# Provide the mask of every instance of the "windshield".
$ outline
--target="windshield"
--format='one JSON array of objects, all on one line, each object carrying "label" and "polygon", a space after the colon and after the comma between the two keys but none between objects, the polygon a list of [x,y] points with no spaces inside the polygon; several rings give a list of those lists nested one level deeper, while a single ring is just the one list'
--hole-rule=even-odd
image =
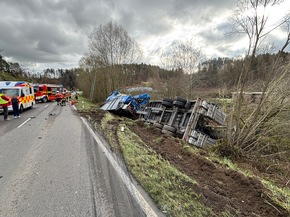
[{"label": "windshield", "polygon": [[18,96],[20,95],[19,92],[20,89],[0,89],[0,93],[4,94],[9,97]]}]

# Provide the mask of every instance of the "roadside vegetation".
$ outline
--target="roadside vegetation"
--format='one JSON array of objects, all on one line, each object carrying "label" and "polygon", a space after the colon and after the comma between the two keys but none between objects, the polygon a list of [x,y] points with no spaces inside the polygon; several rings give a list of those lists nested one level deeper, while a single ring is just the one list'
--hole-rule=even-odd
[{"label": "roadside vegetation", "polygon": [[[282,1],[276,0],[237,0],[237,9],[233,14],[231,28],[228,32],[228,36],[246,36],[250,45],[242,58],[225,58],[205,59],[201,48],[196,46],[193,38],[182,41],[175,41],[174,45],[169,45],[161,56],[162,66],[154,66],[140,63],[141,53],[137,43],[130,37],[122,26],[112,22],[96,27],[89,36],[90,42],[87,53],[80,61],[80,68],[72,70],[45,70],[42,75],[35,75],[19,70],[19,65],[6,62],[0,57],[0,80],[24,80],[36,82],[60,82],[70,89],[80,88],[83,92],[76,105],[80,113],[88,118],[95,128],[107,138],[112,150],[124,158],[129,170],[167,216],[290,216],[290,210],[290,90],[290,55],[287,49],[290,43],[290,23],[289,14],[283,16],[276,27],[267,23],[270,9]],[[193,100],[199,97],[216,103],[228,114],[224,137],[211,149],[203,150],[193,147],[176,138],[165,136],[149,126],[126,118],[117,117],[98,109],[110,92],[116,89],[127,93],[128,87],[149,87],[153,90],[149,93],[152,99],[173,98],[180,96]],[[285,30],[285,43],[279,48],[264,43],[271,32],[281,31]],[[107,49],[114,46],[115,50]]]},{"label": "roadside vegetation", "polygon": [[80,111],[92,109],[97,107],[99,105],[95,103],[93,103],[89,100],[81,95],[79,95],[78,98],[78,100],[74,99],[72,99],[70,103],[73,103],[77,109],[78,110]]},{"label": "roadside vegetation", "polygon": [[[199,203],[199,195],[192,190],[197,183],[193,180],[178,170],[169,162],[165,160],[153,150],[146,145],[137,135],[124,125],[121,124],[117,131],[118,140],[127,165],[129,170],[138,181],[149,194],[164,213],[170,216],[200,216],[213,215],[213,212],[208,208]],[[124,131],[120,131],[120,127],[124,127]]]},{"label": "roadside vegetation", "polygon": [[[111,150],[121,155],[129,171],[139,183],[149,194],[160,209],[167,216],[245,216],[245,210],[251,210],[261,214],[262,210],[267,208],[260,207],[260,203],[268,205],[268,209],[275,211],[264,216],[273,216],[276,210],[281,216],[287,216],[290,212],[289,202],[290,194],[289,187],[273,180],[266,174],[258,171],[250,164],[246,164],[242,161],[233,161],[228,158],[220,156],[217,151],[220,148],[217,146],[205,151],[189,145],[178,139],[158,133],[152,126],[142,123],[138,120],[133,120],[116,116],[104,111],[94,109],[90,111],[81,111],[94,126],[99,131],[105,136],[111,146]],[[226,185],[233,193],[228,193],[216,203],[214,193],[207,192],[216,191],[210,188],[219,188],[220,194],[227,189]],[[240,206],[232,197],[247,198],[249,204],[246,207],[242,201]],[[235,204],[235,208],[230,205],[230,199]],[[184,165],[180,164],[179,161],[183,161]],[[229,198],[229,202],[223,198]],[[213,183],[211,187],[208,183]],[[251,199],[251,194],[255,195]]]}]

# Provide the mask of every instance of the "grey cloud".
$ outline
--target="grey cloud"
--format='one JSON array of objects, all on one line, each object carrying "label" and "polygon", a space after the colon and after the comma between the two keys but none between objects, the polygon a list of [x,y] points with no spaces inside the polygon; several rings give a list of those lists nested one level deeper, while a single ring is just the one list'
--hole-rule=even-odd
[{"label": "grey cloud", "polygon": [[[87,37],[90,31],[95,27],[105,24],[110,21],[114,21],[121,25],[138,42],[143,42],[151,38],[160,37],[146,53],[152,55],[158,53],[162,50],[158,43],[169,34],[173,32],[175,27],[180,26],[203,28],[203,32],[197,32],[204,42],[204,43],[216,48],[218,52],[227,53],[231,48],[227,46],[227,42],[233,42],[235,38],[225,38],[224,31],[228,25],[227,21],[217,22],[216,20],[225,14],[229,14],[235,5],[235,1],[231,0],[215,1],[217,0],[145,0],[88,0],[84,1],[78,0],[2,0],[0,3],[0,12],[1,16],[0,25],[0,49],[4,49],[3,56],[12,57],[17,61],[22,61],[24,64],[34,62],[45,65],[77,66],[80,58],[87,50]],[[152,59],[151,55],[147,59]]]}]

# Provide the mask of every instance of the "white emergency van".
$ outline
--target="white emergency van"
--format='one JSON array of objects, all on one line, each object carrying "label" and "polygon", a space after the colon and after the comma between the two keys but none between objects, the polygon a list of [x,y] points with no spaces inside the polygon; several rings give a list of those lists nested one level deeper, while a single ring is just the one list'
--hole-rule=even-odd
[{"label": "white emergency van", "polygon": [[[24,109],[31,108],[35,105],[35,98],[33,86],[27,82],[23,81],[0,81],[0,93],[4,94],[9,98],[10,98],[9,102],[8,111],[13,111],[11,100],[13,96],[16,96],[19,100],[19,110],[21,113]],[[0,112],[3,112],[3,110],[0,106]]]}]

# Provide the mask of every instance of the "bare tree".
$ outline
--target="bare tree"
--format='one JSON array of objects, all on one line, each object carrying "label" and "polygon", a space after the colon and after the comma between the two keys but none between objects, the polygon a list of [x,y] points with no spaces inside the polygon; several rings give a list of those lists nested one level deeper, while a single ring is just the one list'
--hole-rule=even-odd
[{"label": "bare tree", "polygon": [[161,62],[164,67],[168,69],[183,69],[185,73],[190,74],[195,72],[197,68],[202,56],[202,52],[200,47],[196,47],[193,40],[191,39],[188,40],[184,42],[180,41],[176,41],[162,53],[161,58]]},{"label": "bare tree", "polygon": [[284,18],[284,24],[283,24],[285,31],[286,29],[287,35],[286,40],[280,51],[283,52],[290,43],[290,14],[287,14]]},{"label": "bare tree", "polygon": [[105,25],[101,25],[93,30],[89,36],[89,47],[90,53],[94,56],[98,56],[105,65],[110,66],[118,64],[128,64],[132,63],[137,62],[141,59],[142,53],[138,45],[129,35],[123,27],[116,24],[117,23],[110,22]]},{"label": "bare tree", "polygon": [[232,24],[231,29],[227,34],[238,34],[245,35],[249,38],[248,44],[247,55],[255,56],[258,48],[260,44],[265,38],[270,33],[285,23],[287,19],[283,19],[280,22],[273,26],[269,25],[270,12],[270,8],[274,7],[279,4],[285,0],[237,0],[237,8],[232,18]]},{"label": "bare tree", "polygon": [[198,65],[200,62],[203,56],[201,48],[194,45],[194,41],[193,39],[189,39],[184,42],[180,41],[178,41],[174,42],[171,46],[167,48],[165,52],[162,53],[161,58],[161,62],[164,68],[169,69],[182,69],[184,73],[189,74],[191,79],[187,79],[186,83],[183,83],[183,87],[182,88],[184,92],[184,96],[185,94],[189,99],[192,95],[192,90],[194,81],[193,80],[193,74],[197,71]]},{"label": "bare tree", "polygon": [[[249,40],[248,49],[246,56],[241,67],[237,89],[238,89],[238,96],[234,102],[230,114],[227,138],[227,144],[233,147],[237,147],[247,153],[257,149],[259,147],[261,138],[266,137],[273,128],[277,127],[277,118],[286,108],[290,106],[289,95],[289,66],[280,61],[279,55],[274,64],[267,68],[269,72],[264,74],[261,92],[261,97],[258,103],[248,105],[244,100],[244,93],[246,85],[254,71],[258,71],[256,67],[258,59],[256,58],[256,54],[262,51],[270,51],[274,47],[271,43],[269,47],[261,44],[268,35],[279,27],[285,26],[288,27],[289,15],[286,16],[273,26],[268,25],[270,15],[269,8],[273,7],[284,1],[280,0],[238,0],[238,6],[233,21],[231,34],[246,34]],[[286,42],[282,48],[282,52],[289,44],[289,27],[288,30],[288,36]]]},{"label": "bare tree", "polygon": [[[100,56],[88,55],[85,56],[80,59],[79,64],[83,71],[83,77],[87,78],[87,81],[85,85],[86,86],[90,85],[90,90],[88,95],[91,102],[93,102],[95,98],[96,91],[96,87],[97,77],[100,79],[102,77],[101,74],[102,73],[101,70],[102,67],[105,67],[105,65]],[[100,87],[106,90],[108,88],[105,88],[107,83],[104,80],[103,82],[104,86]],[[104,96],[104,94],[100,94],[102,99]],[[98,92],[101,93],[101,91]]]},{"label": "bare tree", "polygon": [[[100,99],[104,98],[103,94],[107,94],[106,95],[114,89],[121,88],[120,85],[122,78],[118,70],[117,65],[128,64],[136,63],[140,61],[142,57],[142,53],[137,43],[134,39],[130,37],[126,30],[121,26],[112,22],[106,23],[108,24],[98,26],[90,33],[89,38],[89,48],[90,56],[86,58],[85,65],[89,66],[89,70],[94,72],[92,87],[91,91],[90,98],[93,99],[93,94],[95,91],[95,86],[97,85],[98,98]],[[95,82],[97,78],[99,81]]]}]

